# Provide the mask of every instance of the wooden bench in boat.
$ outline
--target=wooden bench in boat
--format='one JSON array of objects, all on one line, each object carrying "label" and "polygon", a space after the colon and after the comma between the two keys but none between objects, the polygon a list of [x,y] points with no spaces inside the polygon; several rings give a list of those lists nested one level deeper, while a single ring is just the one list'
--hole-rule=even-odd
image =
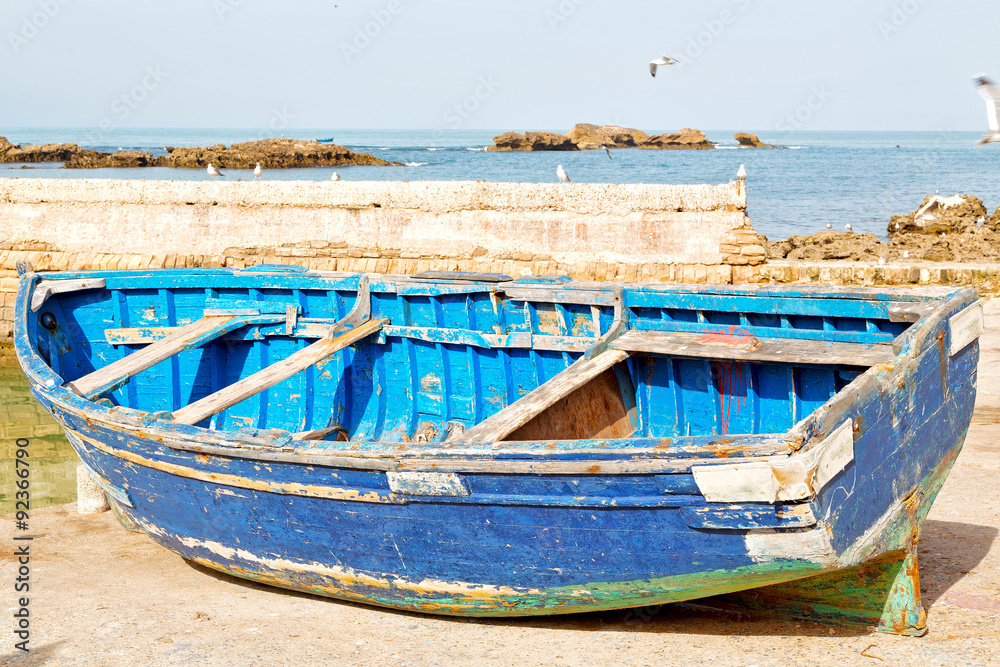
[{"label": "wooden bench in boat", "polygon": [[792,364],[837,364],[868,367],[893,362],[897,353],[891,343],[877,343],[871,344],[820,340],[760,337],[744,335],[655,331],[629,331],[609,343],[610,348],[624,351],[685,357],[720,359],[753,362],[782,362]]},{"label": "wooden bench in boat", "polygon": [[630,353],[619,350],[607,350],[589,359],[581,358],[534,390],[457,437],[461,442],[485,442],[502,440],[551,406],[559,400],[567,396],[610,368],[628,357]]},{"label": "wooden bench in boat", "polygon": [[152,342],[148,346],[68,384],[67,388],[90,400],[94,400],[122,386],[133,376],[185,350],[196,349],[228,333],[247,326],[279,322],[286,319],[287,315],[279,315],[255,313],[245,314],[230,312],[206,310],[206,314],[201,318],[187,325],[172,329],[169,334],[161,338],[151,336],[143,340],[137,340],[132,343]]},{"label": "wooden bench in boat", "polygon": [[68,384],[67,388],[88,399],[93,400],[123,385],[129,378],[154,365],[181,352],[193,341],[200,339],[207,342],[206,335],[213,331],[220,330],[225,325],[235,320],[236,316],[217,315],[203,317],[150,344],[146,347],[76,380]]},{"label": "wooden bench in boat", "polygon": [[387,322],[387,317],[374,320],[370,320],[334,338],[324,338],[280,361],[273,364],[214,393],[173,412],[174,422],[193,425],[234,405],[274,385],[319,362],[351,344],[376,332]]},{"label": "wooden bench in boat", "polygon": [[[281,305],[282,314],[261,313],[255,302],[248,302],[243,309],[228,310],[206,309],[203,317],[183,327],[173,328],[164,338],[152,336],[129,341],[133,343],[152,341],[148,346],[68,384],[67,388],[88,399],[93,400],[123,385],[133,376],[185,350],[194,349],[239,328],[254,324],[272,324],[283,320],[288,333],[295,329],[298,307]],[[356,304],[343,319],[328,327],[320,340],[276,363],[175,411],[172,416],[175,422],[192,425],[220,412],[316,364],[355,342],[381,330],[389,318],[370,319],[370,296],[367,278],[363,277],[359,283]],[[264,310],[275,310],[272,303]],[[318,431],[313,437],[323,437]]]}]

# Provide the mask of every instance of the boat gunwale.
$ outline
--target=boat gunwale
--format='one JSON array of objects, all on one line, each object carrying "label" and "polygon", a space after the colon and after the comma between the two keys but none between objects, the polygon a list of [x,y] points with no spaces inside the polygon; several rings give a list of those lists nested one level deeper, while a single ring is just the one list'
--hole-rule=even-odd
[{"label": "boat gunwale", "polygon": [[[67,390],[39,390],[45,399],[62,410],[85,420],[90,425],[117,432],[123,436],[151,440],[170,449],[253,460],[272,461],[364,470],[385,470],[470,471],[474,468],[496,471],[505,467],[512,473],[521,468],[537,474],[569,474],[606,475],[618,468],[618,474],[628,474],[641,468],[646,472],[680,472],[707,462],[751,462],[784,460],[801,446],[800,436],[785,434],[759,434],[712,436],[682,436],[670,438],[625,438],[602,440],[531,441],[508,441],[509,447],[501,447],[496,443],[451,443],[421,443],[421,447],[405,450],[407,443],[389,442],[355,442],[284,440],[278,445],[273,439],[232,431],[218,431],[149,418],[151,414],[127,408],[77,405],[89,402]],[[610,447],[558,449],[554,443],[643,442],[659,444],[650,448]],[[678,456],[676,450],[686,442],[705,443],[687,456]],[[747,455],[738,443],[726,450],[711,448],[713,444],[729,444],[746,442]],[[326,444],[324,448],[312,446],[296,447],[292,443],[314,443]],[[369,448],[384,444],[382,449]]]},{"label": "boat gunwale", "polygon": [[[978,295],[973,288],[963,288],[953,291],[951,297],[941,302],[894,340],[893,346],[897,351],[895,362],[888,364],[879,364],[872,366],[831,397],[828,401],[794,425],[787,433],[798,435],[805,444],[803,451],[808,451],[812,443],[821,441],[839,426],[866,393],[877,392],[882,393],[916,364],[917,360],[926,350],[930,340],[943,351],[947,349],[951,332],[948,323],[951,317],[980,302]],[[856,438],[862,425],[855,424]],[[938,339],[938,331],[944,332]]]},{"label": "boat gunwale", "polygon": [[[356,286],[349,283],[367,275],[371,292],[396,293],[398,284],[410,286],[444,285],[448,288],[465,288],[469,291],[495,291],[504,292],[505,288],[541,293],[554,291],[581,292],[599,292],[612,297],[618,287],[624,286],[627,290],[654,293],[786,298],[799,299],[806,295],[810,298],[837,300],[858,300],[878,302],[902,301],[917,302],[930,300],[939,301],[944,297],[969,287],[926,286],[908,287],[871,287],[803,285],[704,285],[678,283],[624,283],[577,281],[556,285],[543,283],[521,282],[517,279],[503,282],[469,281],[439,281],[415,280],[408,274],[391,274],[327,271],[309,269],[304,271],[250,271],[251,267],[245,269],[225,268],[201,268],[134,270],[61,271],[34,273],[42,280],[70,280],[88,278],[121,279],[162,278],[168,275],[181,276],[230,276],[250,279],[281,278],[289,280],[309,280],[324,279],[329,284],[310,287],[314,289],[336,289],[353,290]],[[301,268],[296,265],[286,265],[290,267]]]}]

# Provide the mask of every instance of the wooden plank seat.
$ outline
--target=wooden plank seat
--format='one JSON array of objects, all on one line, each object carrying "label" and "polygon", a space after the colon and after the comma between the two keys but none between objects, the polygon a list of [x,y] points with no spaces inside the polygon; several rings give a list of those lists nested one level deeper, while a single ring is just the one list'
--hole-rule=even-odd
[{"label": "wooden plank seat", "polygon": [[[90,400],[95,400],[125,384],[130,378],[148,368],[185,350],[196,349],[228,333],[246,326],[273,323],[283,321],[287,315],[262,314],[258,313],[246,315],[206,310],[205,316],[185,326],[168,328],[165,336],[155,329],[138,329],[143,334],[126,341],[130,344],[150,343],[148,346],[68,384],[67,388]],[[110,342],[116,338],[116,333],[125,329],[105,329],[105,337]]]},{"label": "wooden plank seat", "polygon": [[193,425],[238,403],[280,382],[317,363],[357,341],[379,331],[389,319],[381,318],[367,321],[339,335],[324,338],[296,352],[290,356],[203,398],[173,412],[174,422]]},{"label": "wooden plank seat", "polygon": [[238,317],[231,315],[209,315],[201,318],[185,326],[139,350],[108,365],[94,371],[66,385],[68,389],[90,400],[94,400],[116,389],[124,384],[133,376],[168,358],[180,353],[193,341],[198,340],[203,344],[211,340],[205,336],[211,332],[220,330]]},{"label": "wooden plank seat", "polygon": [[454,438],[462,442],[485,442],[502,440],[555,403],[581,387],[605,371],[629,356],[628,352],[617,350],[607,350],[589,359],[581,358],[537,388],[495,414]]},{"label": "wooden plank seat", "polygon": [[854,366],[870,366],[892,362],[897,356],[891,343],[870,344],[819,340],[759,337],[748,335],[650,331],[629,331],[608,344],[610,348],[630,352],[754,362],[780,362],[796,364],[840,364]]}]

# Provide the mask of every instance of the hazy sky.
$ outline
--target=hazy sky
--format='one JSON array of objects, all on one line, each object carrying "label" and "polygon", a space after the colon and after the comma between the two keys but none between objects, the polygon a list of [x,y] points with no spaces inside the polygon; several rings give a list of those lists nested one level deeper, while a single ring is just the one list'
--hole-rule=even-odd
[{"label": "hazy sky", "polygon": [[[0,17],[0,128],[21,126],[130,127],[350,128],[567,129],[577,122],[614,123],[655,131],[689,127],[767,132],[792,130],[985,130],[985,108],[969,78],[982,70],[1000,79],[1000,53],[996,3],[985,0],[844,0],[820,3],[797,0],[646,1],[623,0],[205,0],[1,0]],[[683,60],[684,65],[662,68],[655,80],[648,74],[647,61],[664,54]]]}]

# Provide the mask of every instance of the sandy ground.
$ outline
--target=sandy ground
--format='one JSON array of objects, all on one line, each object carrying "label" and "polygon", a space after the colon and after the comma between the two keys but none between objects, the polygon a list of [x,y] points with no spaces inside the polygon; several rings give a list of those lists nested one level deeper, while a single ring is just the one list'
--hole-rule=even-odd
[{"label": "sandy ground", "polygon": [[1000,663],[1000,320],[1000,299],[987,303],[987,333],[983,336],[976,415],[963,451],[926,522],[920,546],[921,585],[930,631],[921,639],[801,622],[789,622],[717,611],[686,604],[617,612],[519,620],[474,620],[437,617],[384,610],[260,586],[192,565],[141,535],[124,531],[110,514],[79,516],[73,504],[32,512],[31,652],[23,655],[12,647],[15,566],[11,558],[12,516],[0,518],[0,587],[4,621],[0,622],[0,665],[332,665],[651,665],[983,665]]}]

